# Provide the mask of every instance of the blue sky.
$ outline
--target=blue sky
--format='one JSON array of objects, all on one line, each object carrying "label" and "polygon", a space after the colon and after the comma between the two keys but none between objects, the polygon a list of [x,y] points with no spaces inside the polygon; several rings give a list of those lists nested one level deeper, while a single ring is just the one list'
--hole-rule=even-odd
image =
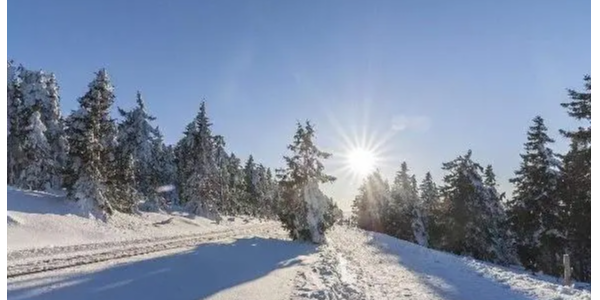
[{"label": "blue sky", "polygon": [[535,115],[542,114],[557,142],[556,151],[565,150],[565,142],[558,134],[558,129],[576,125],[558,104],[566,99],[566,87],[581,88],[583,75],[590,72],[590,1],[343,1],[339,0],[319,1],[154,1],[144,0],[70,1],[58,0],[46,3],[26,1],[8,1],[8,57],[27,67],[55,72],[60,82],[63,112],[72,110],[98,68],[106,67],[115,84],[118,107],[129,108],[135,104],[135,90],[141,90],[169,143],[176,142],[186,125],[194,116],[202,99],[206,99],[215,133],[224,135],[229,149],[245,158],[250,153],[270,167],[279,167],[294,130],[296,120],[310,119],[317,125],[319,145],[339,155],[326,166],[341,179],[325,190],[347,209],[358,184],[339,171],[342,163],[339,158],[347,147],[341,136],[364,137],[372,144],[381,144],[379,152],[387,158],[377,166],[390,177],[404,159],[419,179],[430,169],[438,182],[442,178],[441,164],[471,149],[479,163],[494,165],[502,190],[511,190],[508,179],[518,165],[527,127]]}]

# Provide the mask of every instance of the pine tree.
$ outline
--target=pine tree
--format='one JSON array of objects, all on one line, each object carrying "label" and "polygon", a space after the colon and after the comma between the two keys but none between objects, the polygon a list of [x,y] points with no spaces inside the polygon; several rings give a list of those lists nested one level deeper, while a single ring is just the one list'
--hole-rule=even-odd
[{"label": "pine tree", "polygon": [[[15,72],[11,75],[16,77],[8,88],[11,88],[11,95],[8,95],[9,100],[8,114],[12,121],[10,126],[11,130],[7,142],[8,146],[8,150],[9,183],[17,186],[27,188],[20,182],[21,174],[26,167],[35,162],[29,161],[24,149],[24,144],[25,138],[28,133],[29,122],[34,111],[39,111],[44,99],[44,84],[42,76],[42,72],[36,72],[28,70],[20,65]],[[51,170],[44,170],[45,173]]]},{"label": "pine tree", "polygon": [[362,184],[359,189],[358,195],[354,199],[352,207],[353,213],[353,222],[360,228],[365,230],[386,233],[387,229],[384,223],[389,222],[386,218],[390,209],[392,199],[390,187],[387,181],[384,180],[378,169],[364,179]]},{"label": "pine tree", "polygon": [[232,153],[227,161],[228,162],[227,169],[227,173],[229,176],[228,185],[228,189],[230,193],[232,209],[232,214],[239,214],[243,213],[242,207],[245,200],[245,192],[244,175],[243,171],[241,167],[241,160]]},{"label": "pine tree", "polygon": [[437,186],[433,180],[430,172],[427,172],[420,186],[420,196],[422,204],[423,218],[424,224],[429,236],[431,232],[435,227],[436,215],[435,213],[438,208],[439,202],[439,192]]},{"label": "pine tree", "polygon": [[153,153],[155,147],[155,141],[159,134],[156,129],[150,123],[156,119],[147,112],[141,93],[138,91],[136,95],[136,100],[137,106],[129,112],[119,108],[119,112],[123,119],[119,126],[118,142],[122,157],[132,157],[134,174],[132,186],[147,197],[155,197],[155,191],[158,186],[153,186],[152,182],[157,174],[153,174],[151,165],[154,160]]},{"label": "pine tree", "polygon": [[7,147],[7,180],[9,185],[13,185],[17,184],[24,163],[23,142],[25,139],[27,122],[28,118],[24,112],[23,97],[21,88],[22,82],[20,73],[23,69],[22,65],[16,68],[10,60],[8,66],[7,99],[7,116],[8,126]]},{"label": "pine tree", "polygon": [[174,188],[177,178],[177,170],[175,162],[175,154],[174,147],[165,145],[162,135],[158,127],[155,130],[157,134],[156,138],[153,140],[152,161],[149,165],[150,165],[151,180],[149,182],[150,185],[156,187],[153,191],[152,198],[147,199],[149,205],[145,208],[151,210],[158,210],[176,202],[177,200],[177,194]]},{"label": "pine tree", "polygon": [[179,140],[174,150],[175,154],[175,161],[177,172],[176,176],[177,178],[176,185],[179,196],[178,197],[181,204],[187,204],[188,199],[184,197],[184,190],[186,181],[192,174],[195,162],[194,159],[195,136],[197,132],[195,121],[193,121],[186,126],[183,138]]},{"label": "pine tree", "polygon": [[232,197],[232,191],[230,190],[229,181],[230,177],[229,172],[229,156],[225,149],[225,141],[223,136],[217,135],[214,138],[215,151],[214,149],[214,158],[217,170],[217,180],[216,185],[218,196],[218,211],[229,214],[233,213],[235,202]]},{"label": "pine tree", "polygon": [[98,208],[105,212],[111,213],[112,209],[110,195],[112,186],[108,180],[114,167],[114,142],[116,134],[116,127],[113,120],[109,117],[110,108],[114,101],[113,87],[105,68],[96,73],[96,77],[89,85],[89,91],[82,97],[78,99],[80,108],[72,113],[67,120],[67,127],[69,146],[69,163],[65,180],[69,195],[77,201],[86,209]]},{"label": "pine tree", "polygon": [[205,103],[202,102],[200,109],[193,123],[189,125],[186,131],[181,148],[178,152],[181,167],[181,171],[179,177],[181,181],[180,199],[186,203],[188,210],[196,214],[219,218],[219,214],[217,205],[218,201],[217,167],[214,158],[215,145],[211,130],[211,125],[206,113]]},{"label": "pine tree", "polygon": [[487,165],[484,172],[484,187],[487,191],[487,195],[485,209],[488,234],[488,244],[491,245],[489,255],[496,262],[506,264],[511,264],[516,262],[516,255],[511,237],[509,224],[505,206],[503,202],[506,194],[497,192],[497,186],[496,177],[492,165]]},{"label": "pine tree", "polygon": [[335,178],[324,173],[324,167],[321,160],[329,158],[331,154],[319,150],[314,143],[315,133],[313,125],[306,121],[305,125],[298,123],[293,142],[287,147],[293,155],[284,157],[287,167],[279,172],[279,176],[282,189],[282,206],[279,212],[279,218],[293,239],[310,240],[315,243],[320,243],[324,241],[324,233],[328,229],[326,219],[327,210],[331,208],[332,200],[324,195],[318,187],[319,183],[333,182]]},{"label": "pine tree", "polygon": [[26,128],[27,133],[24,140],[23,151],[25,157],[28,163],[20,173],[19,182],[19,186],[33,190],[44,190],[50,188],[50,177],[54,168],[54,161],[51,156],[51,150],[45,136],[46,128],[41,119],[41,114],[37,110],[30,116],[29,124]]},{"label": "pine tree", "polygon": [[547,134],[547,129],[542,118],[538,116],[533,119],[533,125],[529,128],[527,140],[525,144],[525,153],[521,155],[522,161],[520,167],[515,173],[515,177],[509,180],[515,185],[513,197],[509,203],[508,215],[512,230],[516,236],[517,251],[520,261],[527,269],[540,270],[550,274],[555,274],[559,271],[555,268],[559,265],[558,259],[562,254],[562,231],[559,225],[560,204],[557,195],[556,188],[558,181],[558,170],[561,165],[548,145],[554,142]]},{"label": "pine tree", "polygon": [[54,167],[51,171],[50,185],[56,189],[62,187],[62,176],[67,163],[68,143],[64,126],[64,121],[61,114],[60,107],[59,87],[54,73],[49,73],[45,79],[46,97],[41,107],[42,117],[42,121],[47,128],[46,136],[50,147],[51,156],[55,162]]},{"label": "pine tree", "polygon": [[585,92],[579,92],[575,90],[569,89],[568,94],[572,101],[563,103],[561,103],[561,106],[567,109],[568,115],[580,121],[585,121],[589,125],[586,127],[580,127],[574,131],[560,130],[561,134],[568,138],[575,140],[583,145],[589,145],[591,142],[591,119],[591,76],[587,75],[584,78]]},{"label": "pine tree", "polygon": [[274,178],[270,168],[266,169],[265,177],[263,178],[262,185],[264,189],[263,194],[265,198],[265,202],[266,218],[272,219],[276,216],[278,200],[278,185]]},{"label": "pine tree", "polygon": [[256,165],[254,159],[252,155],[250,155],[247,160],[244,167],[244,207],[243,211],[247,214],[256,215],[259,205],[258,180]]},{"label": "pine tree", "polygon": [[40,115],[41,124],[46,128],[44,134],[50,149],[50,156],[56,162],[45,167],[43,177],[48,181],[43,185],[47,188],[60,188],[62,184],[62,173],[66,157],[66,140],[64,134],[63,122],[60,113],[57,81],[53,74],[47,74],[42,71],[35,71],[27,70],[22,66],[14,67],[12,62],[9,62],[8,77],[8,127],[9,131],[7,143],[8,149],[8,174],[9,184],[20,186],[18,179],[20,175],[28,166],[37,162],[29,161],[23,152],[26,130],[33,113],[37,111]]},{"label": "pine tree", "polygon": [[447,173],[444,177],[444,185],[440,188],[441,202],[436,213],[436,228],[430,237],[435,247],[458,254],[471,256],[475,258],[490,261],[499,262],[498,252],[496,251],[497,245],[493,242],[499,239],[497,229],[490,219],[489,207],[492,200],[489,195],[489,191],[485,188],[482,177],[483,168],[471,159],[472,153],[469,149],[465,156],[460,156],[452,161],[443,164],[443,168]]},{"label": "pine tree", "polygon": [[114,167],[109,176],[110,185],[106,195],[111,199],[111,206],[116,210],[127,213],[131,213],[136,211],[139,203],[143,201],[143,195],[139,193],[135,186],[135,160],[133,154],[121,150],[117,148],[114,161]]},{"label": "pine tree", "polygon": [[427,238],[421,214],[422,210],[417,188],[416,177],[409,175],[406,162],[402,162],[401,168],[397,173],[391,190],[392,196],[392,203],[389,211],[390,215],[386,219],[385,226],[388,233],[401,239],[418,243],[422,245],[427,245]]},{"label": "pine tree", "polygon": [[15,86],[14,84],[17,77],[17,69],[14,65],[14,61],[8,59],[7,66],[7,110],[8,108],[7,115],[8,115],[7,122],[7,136],[10,132],[11,120],[10,118],[11,116],[11,104],[14,100],[15,94],[14,96]]},{"label": "pine tree", "polygon": [[560,177],[559,190],[561,200],[566,204],[561,217],[563,225],[566,229],[567,252],[572,256],[573,276],[577,279],[583,281],[591,281],[591,228],[589,224],[591,224],[591,76],[584,76],[585,91],[581,92],[573,90],[567,90],[571,101],[566,103],[561,103],[571,117],[584,122],[586,126],[573,131],[561,130],[561,134],[570,140],[570,149],[563,157],[563,163]]}]

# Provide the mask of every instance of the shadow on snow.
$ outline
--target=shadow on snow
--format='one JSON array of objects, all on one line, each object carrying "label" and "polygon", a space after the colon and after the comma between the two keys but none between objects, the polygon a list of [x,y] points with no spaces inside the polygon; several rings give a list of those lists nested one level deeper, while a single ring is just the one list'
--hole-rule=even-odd
[{"label": "shadow on snow", "polygon": [[396,257],[399,263],[421,279],[421,282],[437,293],[441,298],[451,300],[465,300],[469,299],[486,300],[502,300],[506,299],[519,300],[530,300],[535,299],[515,290],[511,290],[508,285],[483,276],[465,262],[466,258],[420,246],[409,242],[396,239],[382,234],[372,233],[370,244],[380,249],[385,253]]},{"label": "shadow on snow", "polygon": [[[191,251],[113,266],[93,273],[75,274],[51,282],[47,281],[36,286],[18,287],[19,283],[8,285],[8,299],[157,299],[201,299],[241,284],[258,279],[275,270],[302,263],[301,256],[313,253],[317,250],[314,245],[282,240],[255,238],[239,239],[232,243],[203,244]],[[52,280],[49,276],[35,281]],[[11,285],[16,287],[11,290]]]}]

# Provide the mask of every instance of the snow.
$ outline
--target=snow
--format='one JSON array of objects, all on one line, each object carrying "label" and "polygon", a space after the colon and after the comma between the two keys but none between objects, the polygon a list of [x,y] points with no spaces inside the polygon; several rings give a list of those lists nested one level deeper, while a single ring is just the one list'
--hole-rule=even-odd
[{"label": "snow", "polygon": [[482,300],[489,299],[591,299],[591,294],[589,290],[561,286],[549,277],[537,277],[518,271],[471,259],[429,249],[381,234],[335,226],[328,236],[329,245],[335,253],[344,257],[348,261],[349,271],[354,272],[354,278],[361,278],[354,285],[363,291],[365,296],[359,299],[402,299],[407,297],[411,299],[459,299],[463,300],[474,299]]},{"label": "snow", "polygon": [[324,218],[331,201],[319,188],[317,181],[310,181],[303,189],[303,200],[305,201],[307,209],[307,224],[311,234],[311,238],[314,243],[321,243],[325,241],[324,231],[321,228],[325,222]]},{"label": "snow", "polygon": [[291,241],[277,223],[238,218],[226,218],[219,224],[207,219],[188,216],[178,212],[131,215],[116,214],[105,221],[81,214],[74,203],[70,203],[60,194],[25,191],[8,188],[8,299],[267,299],[332,299],[433,299],[468,300],[472,299],[561,300],[591,299],[591,286],[577,283],[573,286],[561,286],[553,276],[533,275],[517,268],[509,268],[433,250],[388,236],[345,226],[335,226],[325,234],[327,242],[321,245]]},{"label": "snow", "polygon": [[242,217],[234,218],[230,221],[226,218],[218,225],[212,220],[176,211],[164,213],[143,212],[137,215],[122,214],[117,212],[106,221],[84,214],[75,202],[66,199],[64,195],[32,191],[25,191],[9,187],[7,194],[8,223],[7,238],[9,252],[23,249],[49,247],[118,241],[124,241],[143,238],[157,238],[162,237],[222,230],[261,223],[257,220]]},{"label": "snow", "polygon": [[130,260],[91,265],[82,269],[44,273],[9,281],[7,299],[200,299],[288,299],[293,289],[293,280],[303,263],[315,250],[315,246],[285,240],[248,236],[216,243],[204,244],[190,249],[175,251],[157,256],[145,256]]}]

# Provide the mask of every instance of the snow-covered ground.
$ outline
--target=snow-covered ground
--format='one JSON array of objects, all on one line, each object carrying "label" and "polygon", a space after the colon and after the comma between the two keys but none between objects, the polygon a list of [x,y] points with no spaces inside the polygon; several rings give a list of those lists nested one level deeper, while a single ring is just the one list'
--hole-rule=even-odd
[{"label": "snow-covered ground", "polygon": [[342,226],[334,227],[327,235],[328,244],[320,246],[290,241],[277,223],[243,219],[218,224],[206,219],[174,213],[144,213],[138,216],[118,215],[105,222],[77,214],[76,208],[60,197],[42,193],[9,190],[8,267],[8,299],[275,299],[518,299],[546,299],[550,300],[591,299],[589,285],[578,288],[561,286],[551,277],[533,276],[524,272],[432,250],[387,236]]},{"label": "snow-covered ground", "polygon": [[144,212],[138,215],[132,215],[116,213],[106,221],[96,219],[91,216],[84,215],[76,204],[67,200],[62,196],[41,192],[17,190],[9,187],[7,195],[8,221],[8,251],[36,248],[111,242],[127,241],[141,239],[148,239],[231,229],[250,225],[269,224],[250,218],[235,218],[231,220],[226,218],[218,224],[211,220],[179,212],[161,213]]},{"label": "snow-covered ground", "polygon": [[564,287],[556,283],[554,278],[543,276],[533,276],[520,271],[501,267],[471,259],[429,249],[384,235],[345,227],[337,227],[328,233],[329,244],[321,249],[321,262],[330,262],[318,264],[301,276],[310,280],[300,280],[297,285],[304,288],[296,292],[305,298],[326,299],[466,299],[553,299],[591,299],[590,290],[585,288]]}]

